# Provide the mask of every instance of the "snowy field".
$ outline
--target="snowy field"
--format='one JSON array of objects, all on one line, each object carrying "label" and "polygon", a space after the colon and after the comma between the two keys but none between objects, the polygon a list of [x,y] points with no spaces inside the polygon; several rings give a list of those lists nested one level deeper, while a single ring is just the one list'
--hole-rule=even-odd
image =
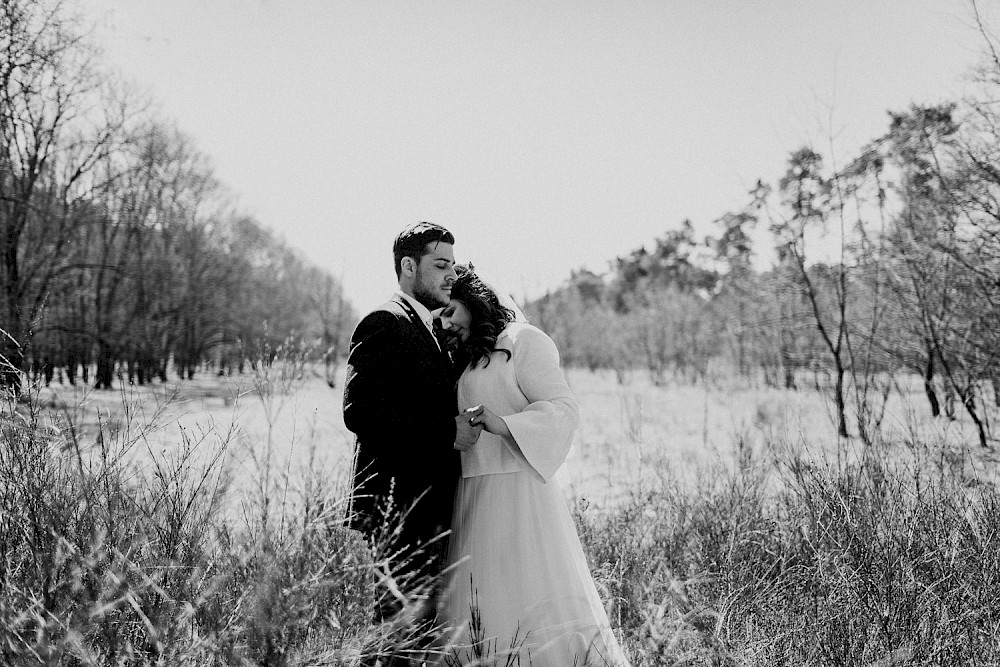
[{"label": "snowy field", "polygon": [[[567,377],[581,404],[581,426],[568,461],[558,477],[568,498],[582,498],[599,507],[664,477],[695,483],[725,466],[770,462],[800,451],[817,458],[856,457],[865,449],[857,438],[838,442],[829,395],[811,388],[794,391],[741,386],[737,383],[653,385],[643,373],[633,373],[625,384],[618,384],[613,374],[571,369]],[[303,480],[320,478],[330,485],[344,484],[350,468],[353,438],[343,424],[341,410],[343,371],[332,389],[311,368],[301,377],[284,376],[278,369],[223,378],[205,373],[193,380],[136,387],[125,385],[113,392],[96,392],[55,384],[37,391],[38,399],[55,414],[74,418],[83,443],[93,442],[97,421],[106,425],[105,431],[133,444],[130,454],[139,466],[147,467],[149,460],[171,460],[186,443],[193,448],[192,466],[224,449],[234,501],[256,490],[266,496],[259,482],[264,476],[277,488],[300,490]],[[882,428],[897,443],[919,443],[937,448],[943,465],[960,465],[991,472],[997,459],[993,451],[979,448],[969,418],[931,420],[919,385],[913,382],[891,395]]]}]

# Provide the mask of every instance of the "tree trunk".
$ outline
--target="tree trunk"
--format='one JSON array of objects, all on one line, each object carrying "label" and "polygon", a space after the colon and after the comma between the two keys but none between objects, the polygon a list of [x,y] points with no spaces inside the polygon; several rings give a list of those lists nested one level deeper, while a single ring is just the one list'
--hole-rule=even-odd
[{"label": "tree trunk", "polygon": [[0,244],[3,248],[3,255],[0,264],[3,268],[4,294],[7,303],[5,320],[0,327],[0,381],[0,389],[7,389],[18,397],[22,391],[21,376],[25,361],[21,342],[25,339],[22,318],[20,287],[20,275],[18,251],[19,240],[16,231],[21,217],[25,215],[21,206],[16,206],[16,211],[9,220],[4,220],[5,238],[0,239]]},{"label": "tree trunk", "polygon": [[103,342],[99,344],[95,382],[95,389],[113,389],[114,364],[114,357],[113,352],[110,346]]},{"label": "tree trunk", "polygon": [[784,368],[784,385],[785,389],[797,390],[797,388],[794,369],[790,366],[786,365]]},{"label": "tree trunk", "polygon": [[785,389],[797,390],[795,378],[795,368],[792,362],[792,355],[788,348],[787,342],[782,340],[779,347],[779,356],[782,369],[784,376],[784,385]]},{"label": "tree trunk", "polygon": [[65,366],[65,372],[67,380],[71,386],[75,386],[76,381],[77,365],[78,363],[77,358],[74,352],[70,352],[67,356]]},{"label": "tree trunk", "polygon": [[846,403],[844,395],[844,383],[845,369],[837,358],[836,369],[836,389],[835,398],[838,415],[838,436],[845,438],[849,437],[846,419]]},{"label": "tree trunk", "polygon": [[936,418],[941,415],[941,406],[935,390],[933,382],[935,373],[933,353],[929,353],[923,378],[924,386],[924,390],[930,405],[932,416]]},{"label": "tree trunk", "polygon": [[948,419],[954,421],[956,417],[955,403],[956,395],[954,390],[950,382],[945,385],[945,392],[944,411]]},{"label": "tree trunk", "polygon": [[970,387],[961,394],[962,402],[977,428],[979,443],[982,448],[989,448],[985,426],[983,422],[978,415],[975,408],[975,394],[974,387]]}]

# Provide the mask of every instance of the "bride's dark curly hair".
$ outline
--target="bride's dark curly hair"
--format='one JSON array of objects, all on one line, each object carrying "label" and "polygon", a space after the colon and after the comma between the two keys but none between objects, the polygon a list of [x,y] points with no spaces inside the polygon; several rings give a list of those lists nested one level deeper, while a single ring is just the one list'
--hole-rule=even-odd
[{"label": "bride's dark curly hair", "polygon": [[462,360],[474,368],[482,362],[483,367],[488,366],[492,353],[496,351],[503,352],[509,361],[512,355],[509,350],[495,348],[497,338],[507,324],[515,320],[515,313],[502,305],[496,293],[475,274],[473,264],[455,266],[457,277],[452,287],[451,298],[459,301],[466,306],[471,315],[470,334],[468,340],[462,343],[459,350]]}]

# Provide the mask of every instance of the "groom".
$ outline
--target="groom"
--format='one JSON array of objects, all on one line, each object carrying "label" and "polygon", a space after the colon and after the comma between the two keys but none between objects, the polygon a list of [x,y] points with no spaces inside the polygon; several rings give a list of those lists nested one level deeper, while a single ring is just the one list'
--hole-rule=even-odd
[{"label": "groom", "polygon": [[402,591],[421,576],[437,576],[444,565],[447,541],[440,536],[449,529],[455,487],[460,473],[459,451],[470,448],[477,440],[483,426],[470,424],[470,412],[458,416],[455,389],[456,372],[433,334],[431,310],[448,304],[455,275],[454,237],[445,227],[424,221],[407,227],[398,235],[392,248],[399,288],[390,300],[363,317],[352,337],[348,359],[343,409],[346,426],[357,436],[354,469],[354,494],[349,519],[350,525],[385,547],[384,553],[397,560],[389,564]]}]

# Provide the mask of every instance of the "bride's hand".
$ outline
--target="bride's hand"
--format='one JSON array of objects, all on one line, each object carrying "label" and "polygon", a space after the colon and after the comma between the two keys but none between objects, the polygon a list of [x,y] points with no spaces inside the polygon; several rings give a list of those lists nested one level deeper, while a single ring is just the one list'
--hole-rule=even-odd
[{"label": "bride's hand", "polygon": [[474,423],[482,424],[485,430],[495,435],[511,437],[511,434],[505,422],[497,415],[488,408],[483,405],[482,413],[474,419]]}]

